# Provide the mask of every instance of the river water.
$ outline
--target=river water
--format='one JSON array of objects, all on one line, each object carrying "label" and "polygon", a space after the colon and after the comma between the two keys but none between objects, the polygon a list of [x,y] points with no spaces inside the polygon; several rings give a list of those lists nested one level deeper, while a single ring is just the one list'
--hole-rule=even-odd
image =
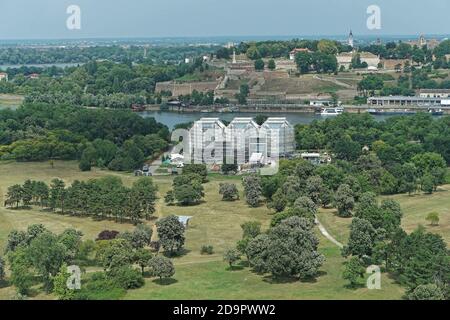
[{"label": "river water", "polygon": [[[139,113],[142,117],[154,117],[156,121],[168,126],[169,129],[173,129],[176,124],[196,121],[203,117],[219,118],[226,121],[230,121],[237,117],[252,117],[252,118],[261,113],[253,112],[244,112],[222,113],[209,112],[209,113],[194,112],[182,113],[174,112],[147,111]],[[315,120],[322,120],[328,118],[325,116],[321,116],[317,114],[309,113],[262,113],[269,117],[286,117],[289,122],[294,125],[299,124],[308,124]],[[389,116],[373,116],[377,120],[381,121],[387,118]]]}]

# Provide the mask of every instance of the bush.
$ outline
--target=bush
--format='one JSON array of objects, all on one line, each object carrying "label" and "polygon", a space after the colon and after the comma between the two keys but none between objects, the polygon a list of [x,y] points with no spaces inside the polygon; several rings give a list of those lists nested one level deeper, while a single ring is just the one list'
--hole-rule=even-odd
[{"label": "bush", "polygon": [[205,254],[210,255],[214,253],[214,250],[212,245],[204,245],[202,246],[200,251],[202,255]]},{"label": "bush", "polygon": [[112,240],[116,238],[119,234],[119,232],[114,230],[102,230],[98,235],[96,240],[98,241],[103,240]]},{"label": "bush", "polygon": [[84,282],[80,290],[76,291],[74,299],[77,300],[116,300],[124,296],[126,292],[123,288],[121,288],[113,281],[107,277],[105,273],[101,272],[98,272],[91,274],[90,279]]},{"label": "bush", "polygon": [[144,284],[144,280],[141,273],[137,270],[129,266],[125,266],[117,269],[112,270],[109,275],[114,282],[116,284],[120,287],[124,289],[133,289],[142,287]]}]

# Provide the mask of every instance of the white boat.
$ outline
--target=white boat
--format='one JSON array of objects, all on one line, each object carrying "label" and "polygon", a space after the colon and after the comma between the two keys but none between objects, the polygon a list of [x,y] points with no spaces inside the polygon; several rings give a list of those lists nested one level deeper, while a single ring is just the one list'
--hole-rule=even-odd
[{"label": "white boat", "polygon": [[344,111],[345,110],[341,107],[337,107],[333,108],[325,108],[321,110],[320,115],[323,116],[336,116],[342,114]]}]

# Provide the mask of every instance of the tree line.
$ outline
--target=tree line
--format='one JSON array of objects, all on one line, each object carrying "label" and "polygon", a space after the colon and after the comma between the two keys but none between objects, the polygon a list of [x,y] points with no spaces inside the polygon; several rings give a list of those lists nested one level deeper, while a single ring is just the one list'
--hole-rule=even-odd
[{"label": "tree line", "polygon": [[80,181],[76,180],[68,186],[62,179],[53,179],[49,185],[42,181],[26,180],[23,185],[16,184],[8,188],[4,205],[11,208],[29,207],[33,205],[49,209],[53,212],[57,212],[79,216],[92,216],[99,219],[114,219],[118,221],[130,221],[136,224],[143,219],[150,219],[155,210],[155,202],[157,198],[157,187],[150,177],[143,177],[134,182],[130,188],[124,186],[120,178],[111,176],[98,179],[93,179],[86,181]]}]

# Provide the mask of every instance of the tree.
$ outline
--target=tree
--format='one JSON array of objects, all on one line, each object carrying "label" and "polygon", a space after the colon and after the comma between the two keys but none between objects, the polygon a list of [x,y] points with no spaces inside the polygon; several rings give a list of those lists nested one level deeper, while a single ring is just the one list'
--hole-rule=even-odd
[{"label": "tree", "polygon": [[234,201],[239,199],[239,193],[237,188],[235,184],[225,183],[220,183],[219,186],[219,194],[223,195],[222,196],[222,200],[225,201]]},{"label": "tree", "polygon": [[17,185],[10,186],[8,189],[6,197],[5,206],[9,204],[9,205],[16,204],[16,208],[18,208],[21,201],[22,201],[23,191],[24,193],[22,186],[17,184]]},{"label": "tree", "polygon": [[261,223],[257,221],[249,221],[242,224],[241,223],[241,228],[243,231],[243,238],[254,238],[260,234],[261,234]]},{"label": "tree", "polygon": [[171,260],[163,256],[156,256],[149,260],[148,266],[150,269],[151,274],[154,276],[159,277],[160,281],[161,284],[164,277],[164,279],[172,277],[175,273],[175,270],[173,264]]},{"label": "tree", "polygon": [[285,193],[282,188],[280,188],[273,194],[272,199],[273,200],[268,203],[268,208],[273,209],[277,212],[280,212],[284,210],[288,204],[288,201],[286,197]]},{"label": "tree", "polygon": [[269,245],[270,240],[267,234],[260,234],[254,238],[249,240],[247,244],[245,253],[248,259],[249,263],[253,268],[257,272],[266,272],[267,249]]},{"label": "tree", "polygon": [[417,286],[414,290],[407,294],[407,299],[410,300],[445,300],[445,296],[440,288],[435,284],[424,284],[426,285],[421,285]]},{"label": "tree", "polygon": [[240,253],[235,249],[229,249],[224,252],[224,261],[226,261],[229,265],[230,269],[234,268],[233,267],[233,264],[241,259]]},{"label": "tree", "polygon": [[364,279],[364,275],[365,271],[364,267],[360,261],[361,260],[357,257],[352,257],[352,258],[344,263],[344,267],[343,276],[344,279],[349,281],[351,287],[355,287],[358,283],[360,279]]},{"label": "tree", "polygon": [[173,205],[175,201],[175,198],[173,190],[169,190],[166,194],[164,198],[165,203],[168,205]]},{"label": "tree", "polygon": [[74,289],[69,289],[67,283],[71,275],[68,271],[67,269],[67,265],[63,264],[60,269],[58,273],[53,277],[53,293],[57,296],[59,300],[70,300],[74,299],[75,295],[75,293]]},{"label": "tree", "polygon": [[10,283],[15,286],[19,294],[26,295],[33,283],[34,278],[34,274],[31,270],[31,265],[24,248],[22,248],[15,251],[9,253],[8,257],[11,274],[9,279]]},{"label": "tree", "polygon": [[0,282],[4,280],[5,276],[5,270],[6,268],[4,259],[0,256]]},{"label": "tree", "polygon": [[184,225],[180,222],[176,216],[171,215],[157,221],[156,224],[160,241],[162,247],[171,254],[179,251],[183,246],[185,241],[185,237],[184,235],[185,229]]},{"label": "tree", "polygon": [[434,190],[434,179],[432,175],[430,174],[426,174],[422,177],[421,182],[421,190],[428,194],[432,194]]},{"label": "tree", "polygon": [[133,183],[131,190],[133,197],[133,201],[137,202],[146,219],[149,219],[151,215],[155,212],[155,202],[157,198],[157,186],[153,182],[153,180],[149,177],[142,177]]},{"label": "tree", "polygon": [[261,59],[257,59],[256,61],[255,59],[254,66],[256,71],[263,71],[265,66],[265,64],[263,60]]},{"label": "tree", "polygon": [[355,217],[352,221],[350,227],[350,234],[348,244],[343,249],[343,255],[346,256],[352,255],[361,258],[365,256],[371,256],[375,243],[377,239],[377,235],[376,231],[373,227],[368,220],[363,219]]},{"label": "tree", "polygon": [[314,277],[317,273],[324,260],[324,256],[318,252],[318,246],[319,242],[313,230],[313,223],[303,218],[295,217],[291,217],[284,220],[278,225],[269,230],[267,248],[262,256],[264,260],[264,269],[275,277],[297,276],[301,278],[309,278]]},{"label": "tree", "polygon": [[303,52],[298,52],[295,56],[295,61],[298,69],[301,74],[305,74],[309,72],[312,64],[313,62],[313,57],[311,53],[301,51]]},{"label": "tree", "polygon": [[435,226],[439,225],[439,214],[436,212],[432,212],[428,214],[426,218],[427,221],[430,222],[430,225]]},{"label": "tree", "polygon": [[266,115],[262,114],[257,114],[259,115],[256,115],[254,119],[257,124],[261,126],[268,118]]},{"label": "tree", "polygon": [[130,243],[124,239],[114,239],[103,242],[101,247],[97,251],[97,259],[100,263],[105,271],[109,271],[123,267],[129,265],[133,262],[133,252],[132,247]]},{"label": "tree", "polygon": [[270,59],[268,62],[268,68],[272,71],[276,69],[276,64],[274,59]]},{"label": "tree", "polygon": [[338,210],[338,215],[341,217],[350,217],[352,213],[355,203],[352,191],[348,185],[344,184],[340,185],[335,195],[335,204]]},{"label": "tree", "polygon": [[64,213],[64,204],[66,196],[66,192],[65,185],[64,181],[60,179],[53,179],[51,184],[50,187],[50,206],[54,211],[57,207],[61,208],[62,213]]},{"label": "tree", "polygon": [[[185,184],[181,185],[175,185],[174,188],[173,193],[174,197],[177,201],[179,203],[182,205],[190,205],[198,203],[202,198],[203,196],[201,192],[200,193],[199,188],[197,188],[192,184]],[[200,185],[197,187],[201,187],[201,191],[204,188]]]},{"label": "tree", "polygon": [[140,249],[150,245],[151,240],[153,231],[152,230],[148,225],[143,224],[139,224],[132,232],[126,231],[120,235],[120,238],[122,238],[128,241],[134,249]]},{"label": "tree", "polygon": [[52,283],[51,279],[59,272],[61,267],[66,261],[68,252],[66,247],[60,242],[57,236],[49,232],[44,232],[31,241],[29,245],[26,249],[26,255],[34,269],[36,269],[44,281],[44,287],[48,293],[52,288]]},{"label": "tree", "polygon": [[323,192],[324,187],[323,186],[323,181],[321,177],[319,176],[313,176],[309,178],[308,178],[306,182],[306,192],[308,196],[317,206],[321,206],[321,196]]},{"label": "tree", "polygon": [[146,249],[142,248],[141,248],[137,250],[134,255],[134,262],[140,266],[142,274],[143,275],[146,267],[149,265],[149,262],[152,258],[153,257],[150,251]]},{"label": "tree", "polygon": [[243,177],[244,193],[245,194],[247,203],[252,207],[256,207],[259,205],[261,194],[262,194],[261,183],[260,177],[255,174],[250,175]]},{"label": "tree", "polygon": [[183,175],[197,174],[201,179],[202,184],[203,183],[205,183],[208,181],[207,178],[207,173],[208,175],[207,169],[205,164],[186,164],[183,168],[182,173],[183,171]]}]

